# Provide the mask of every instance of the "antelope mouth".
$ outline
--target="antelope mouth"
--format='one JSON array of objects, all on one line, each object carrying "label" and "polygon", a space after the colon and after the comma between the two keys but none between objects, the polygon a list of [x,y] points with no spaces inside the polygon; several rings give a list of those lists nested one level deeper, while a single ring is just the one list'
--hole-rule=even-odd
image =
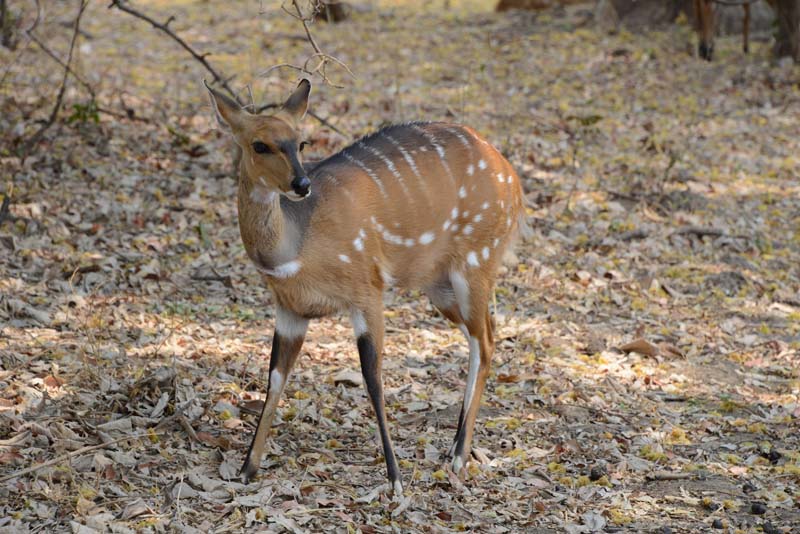
[{"label": "antelope mouth", "polygon": [[311,193],[310,189],[302,195],[292,190],[284,192],[284,196],[290,200],[297,202],[304,200],[309,197]]}]

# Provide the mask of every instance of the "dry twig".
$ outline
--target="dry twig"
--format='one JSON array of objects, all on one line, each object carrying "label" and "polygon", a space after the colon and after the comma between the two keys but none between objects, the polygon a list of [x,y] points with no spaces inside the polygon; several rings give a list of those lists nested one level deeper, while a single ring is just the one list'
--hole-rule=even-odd
[{"label": "dry twig", "polygon": [[[22,151],[22,159],[25,159],[40,140],[44,134],[54,123],[61,107],[67,83],[70,73],[70,67],[76,42],[79,34],[81,18],[88,4],[88,0],[80,0],[80,6],[73,27],[73,33],[70,44],[67,60],[64,66],[64,73],[59,91],[57,95],[55,104],[48,118],[45,122],[32,136],[24,145]],[[38,22],[39,17],[37,14],[37,19],[29,32],[33,30]]]}]

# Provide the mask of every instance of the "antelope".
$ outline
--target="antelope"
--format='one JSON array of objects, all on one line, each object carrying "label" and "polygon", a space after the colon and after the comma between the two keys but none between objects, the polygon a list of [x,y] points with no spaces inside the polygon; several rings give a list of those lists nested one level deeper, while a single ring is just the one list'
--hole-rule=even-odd
[{"label": "antelope", "polygon": [[231,135],[243,153],[239,164],[238,220],[245,251],[271,290],[277,306],[266,400],[240,474],[246,484],[257,474],[276,407],[305,338],[309,320],[344,312],[350,314],[366,390],[376,415],[391,492],[402,496],[403,486],[387,423],[381,374],[384,336],[383,293],[388,286],[423,289],[434,306],[465,333],[469,348],[468,376],[456,432],[450,452],[453,472],[460,473],[469,458],[475,422],[494,350],[493,323],[488,307],[501,257],[524,221],[521,182],[511,165],[499,151],[469,127],[437,122],[418,122],[388,126],[362,139],[306,170],[300,159],[305,143],[298,141],[298,125],[307,111],[311,84],[305,79],[273,115],[254,115],[205,83],[219,127]]},{"label": "antelope", "polygon": [[[744,11],[743,28],[743,39],[742,48],[746,55],[749,51],[750,4],[757,0],[694,0],[697,29],[699,39],[698,48],[698,52],[701,58],[709,61],[713,60],[715,25],[715,13],[714,4],[719,4],[731,6],[741,5]],[[776,0],[766,0],[774,10],[776,7]]]}]

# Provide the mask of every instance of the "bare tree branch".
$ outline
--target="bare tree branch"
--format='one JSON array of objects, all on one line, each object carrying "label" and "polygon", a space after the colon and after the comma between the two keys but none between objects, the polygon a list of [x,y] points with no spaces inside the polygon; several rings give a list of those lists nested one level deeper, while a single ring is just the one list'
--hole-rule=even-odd
[{"label": "bare tree branch", "polygon": [[[80,6],[73,27],[73,33],[70,44],[67,60],[64,66],[64,73],[55,104],[47,120],[27,142],[23,145],[22,152],[22,159],[24,160],[41,139],[44,134],[54,123],[61,107],[69,76],[75,46],[79,34],[81,18],[88,4],[88,0],[80,0]],[[32,30],[38,22],[38,14],[37,20],[32,27]]]},{"label": "bare tree branch", "polygon": [[[301,72],[310,76],[317,74],[322,78],[323,82],[337,88],[344,87],[335,83],[327,75],[326,68],[329,63],[334,63],[342,67],[351,77],[356,78],[355,75],[345,63],[334,56],[323,52],[313,35],[310,28],[310,24],[313,20],[317,4],[316,0],[310,0],[313,8],[309,14],[304,14],[299,5],[298,0],[291,0],[292,11],[285,3],[281,5],[281,9],[289,15],[301,22],[308,41],[314,51],[312,55],[308,57],[302,66],[286,63],[273,66],[260,73],[258,77],[263,77],[273,70],[281,68],[290,68]],[[316,66],[310,69],[308,64],[317,58],[319,61]]]},{"label": "bare tree branch", "polygon": [[169,28],[169,24],[175,20],[175,16],[171,16],[162,24],[158,22],[149,16],[136,10],[128,5],[126,0],[113,0],[109,8],[114,7],[135,17],[145,21],[155,28],[165,33],[169,36],[201,63],[205,68],[213,77],[213,83],[218,83],[233,98],[241,105],[245,104],[238,96],[228,83],[232,78],[225,79],[216,69],[214,69],[206,59],[211,53],[199,54],[185,41]]}]

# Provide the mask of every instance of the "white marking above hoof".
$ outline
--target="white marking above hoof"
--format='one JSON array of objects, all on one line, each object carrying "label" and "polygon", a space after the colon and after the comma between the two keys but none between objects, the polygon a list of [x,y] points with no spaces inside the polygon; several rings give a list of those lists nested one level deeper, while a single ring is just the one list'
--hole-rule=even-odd
[{"label": "white marking above hoof", "polygon": [[452,469],[455,474],[458,475],[464,467],[464,463],[463,459],[459,456],[458,456],[453,459],[452,464]]}]

